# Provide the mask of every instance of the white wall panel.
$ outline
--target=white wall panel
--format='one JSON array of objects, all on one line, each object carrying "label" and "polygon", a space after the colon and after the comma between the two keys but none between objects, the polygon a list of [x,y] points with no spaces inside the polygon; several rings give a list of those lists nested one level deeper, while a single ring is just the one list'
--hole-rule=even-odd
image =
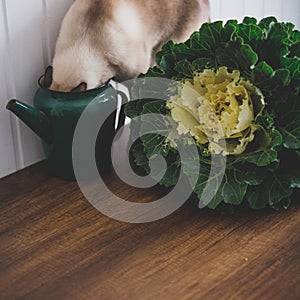
[{"label": "white wall panel", "polygon": [[265,0],[264,3],[264,16],[268,16],[272,15],[277,17],[278,19],[282,19],[283,17],[283,11],[282,7],[283,3],[283,0]]},{"label": "white wall panel", "polygon": [[225,21],[233,18],[241,21],[244,16],[251,16],[260,19],[264,17],[273,15],[280,21],[291,22],[295,24],[297,29],[300,29],[300,0],[210,0],[211,4],[211,11],[212,21],[219,20],[223,20]]},{"label": "white wall panel", "polygon": [[231,19],[236,19],[240,21],[242,21],[243,12],[244,8],[244,4],[243,1],[239,0],[228,0],[226,1],[220,1],[221,3],[221,12],[220,19],[226,20]]},{"label": "white wall panel", "polygon": [[260,0],[250,0],[246,1],[244,0],[244,14],[246,14],[252,17],[256,17],[256,18],[260,19],[263,17],[264,13],[264,1]]},{"label": "white wall panel", "polygon": [[65,14],[71,5],[74,1],[75,0],[43,0],[45,13],[45,18],[47,25],[45,29],[45,32],[47,36],[48,54],[48,64],[50,64],[54,54],[55,45],[58,35],[62,20]]},{"label": "white wall panel", "polygon": [[32,105],[34,94],[37,88],[37,81],[39,77],[44,71],[45,67],[50,64],[53,56],[53,50],[61,22],[63,16],[73,0],[1,0],[0,13],[0,96],[0,152],[1,156],[0,163],[0,178],[41,160],[44,158],[40,139],[25,125],[13,115],[5,109],[6,104],[10,98],[16,98]]},{"label": "white wall panel", "polygon": [[288,21],[289,21],[295,24],[297,29],[300,30],[300,1],[298,0],[291,0],[293,1],[293,5],[286,5],[288,0],[285,1],[281,0],[283,1],[282,8],[282,16],[283,20]]},{"label": "white wall panel", "polygon": [[7,57],[7,28],[5,20],[6,20],[4,2],[1,0],[0,5],[0,106],[1,104],[0,111],[0,177],[11,173],[16,170],[15,151],[14,152],[13,134],[11,124],[10,116],[5,109],[5,102],[8,96],[7,94],[5,65]]},{"label": "white wall panel", "polygon": [[[42,4],[40,0],[10,0],[6,2],[9,42],[9,64],[7,67],[12,75],[10,78],[8,93],[9,98],[17,98],[27,103],[32,104],[34,93],[37,88],[37,78],[42,74],[44,65],[43,58],[43,49],[41,41],[41,26],[43,19],[43,15]],[[18,153],[17,158],[17,169],[22,168],[27,166],[42,159],[43,155],[40,139],[34,134],[19,120],[15,120],[13,129],[16,133],[15,138],[15,145]]]},{"label": "white wall panel", "polygon": [[[51,63],[54,52],[55,43],[63,16],[74,1],[70,0],[0,0],[0,129],[0,178],[22,168],[40,160],[44,157],[39,139],[24,125],[5,109],[5,105],[10,98],[18,98],[28,103],[32,103],[34,93],[37,88],[37,79],[43,72],[46,66]],[[274,15],[281,21],[291,21],[300,29],[300,0],[211,0],[211,21],[234,19],[242,20],[245,15],[253,16],[259,19],[265,16]]]},{"label": "white wall panel", "polygon": [[211,0],[210,2],[211,16],[211,20],[213,21],[221,19],[222,11],[221,13],[222,6],[222,2],[219,0]]}]

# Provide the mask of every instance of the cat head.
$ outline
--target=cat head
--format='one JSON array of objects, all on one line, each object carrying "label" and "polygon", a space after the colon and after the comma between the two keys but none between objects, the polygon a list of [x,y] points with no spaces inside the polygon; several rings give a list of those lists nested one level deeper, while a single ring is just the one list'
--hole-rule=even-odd
[{"label": "cat head", "polygon": [[115,69],[107,61],[101,53],[95,53],[88,47],[80,46],[79,50],[71,47],[57,53],[56,54],[53,61],[53,67],[52,82],[50,88],[52,90],[64,92],[84,91],[102,86],[115,75]]}]

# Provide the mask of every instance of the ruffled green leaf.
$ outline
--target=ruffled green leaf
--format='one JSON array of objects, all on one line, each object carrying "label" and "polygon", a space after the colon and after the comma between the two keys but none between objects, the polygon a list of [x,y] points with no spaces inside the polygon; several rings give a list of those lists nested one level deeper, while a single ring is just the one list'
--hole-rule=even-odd
[{"label": "ruffled green leaf", "polygon": [[274,207],[279,205],[282,201],[286,203],[286,199],[289,199],[293,192],[293,190],[291,187],[291,179],[287,176],[283,175],[278,172],[270,173],[266,179],[261,185],[249,187],[247,194],[247,200],[252,208],[256,209],[260,209],[269,206]]},{"label": "ruffled green leaf", "polygon": [[[258,26],[257,25],[252,23],[251,24],[247,23],[249,24],[240,24],[239,28],[238,26],[238,30],[237,34],[242,38],[244,43],[247,43],[255,41],[261,39],[263,36],[264,31]],[[253,20],[255,20],[254,18]]]},{"label": "ruffled green leaf", "polygon": [[[258,166],[258,167],[262,167],[272,164],[270,163],[278,162],[278,148],[282,143],[282,137],[279,131],[275,130],[271,131],[270,139],[270,143],[268,146],[264,146],[264,145],[260,143],[262,147],[260,150],[246,155],[245,160]],[[266,141],[265,138],[264,141]]]},{"label": "ruffled green leaf", "polygon": [[134,118],[140,115],[140,114],[142,110],[140,108],[139,110],[140,101],[131,101],[126,105],[125,110],[125,114],[130,118]]},{"label": "ruffled green leaf", "polygon": [[260,197],[268,200],[268,204],[271,206],[278,204],[281,200],[288,198],[292,195],[292,190],[290,186],[290,181],[288,177],[283,174],[280,174],[272,173],[264,182],[261,187],[261,192]]},{"label": "ruffled green leaf", "polygon": [[278,127],[282,135],[284,147],[288,149],[295,149],[295,150],[300,148],[300,104],[298,97],[294,96],[289,99],[290,106],[286,103],[282,104],[278,109],[278,115],[280,111],[278,119]]},{"label": "ruffled green leaf", "polygon": [[195,69],[191,62],[186,59],[185,59],[181,61],[175,66],[175,71],[179,73],[180,74],[179,76],[183,78],[190,78],[194,77],[192,76],[195,71]]},{"label": "ruffled green leaf", "polygon": [[206,23],[200,28],[199,32],[194,33],[191,37],[190,42],[190,48],[192,48],[197,49],[200,58],[202,53],[206,55],[208,54],[212,55],[219,44],[222,40],[222,33],[223,29],[222,22],[218,21],[210,24]]},{"label": "ruffled green leaf", "polygon": [[[142,122],[141,128],[142,132],[147,132],[152,131],[156,133],[145,134],[141,136],[141,140],[145,148],[145,152],[148,158],[150,158],[155,155],[160,155],[167,156],[170,147],[167,141],[167,137],[169,133],[169,129],[163,117],[159,117],[166,114],[166,107],[164,101],[154,101],[146,103],[143,107],[143,110],[141,118]],[[147,114],[151,114],[156,114],[151,118],[147,117]]]},{"label": "ruffled green leaf", "polygon": [[294,115],[295,119],[290,121],[285,127],[280,129],[282,134],[283,140],[283,144],[286,148],[291,149],[296,149],[300,148],[300,128],[299,111],[298,114],[297,114],[293,112],[292,115]]},{"label": "ruffled green leaf", "polygon": [[247,193],[247,197],[246,197],[248,202],[253,209],[261,209],[265,208],[268,204],[268,199],[266,198],[261,197],[261,187],[259,186],[251,186],[250,188],[249,186]]},{"label": "ruffled green leaf", "polygon": [[[276,24],[277,23],[277,19],[275,17],[271,16],[272,17],[267,17],[263,19],[259,22],[259,26],[265,31],[269,30],[269,29],[272,24]],[[244,20],[247,19],[246,17]]]},{"label": "ruffled green leaf", "polygon": [[219,188],[222,182],[223,176],[222,172],[218,173],[216,172],[215,176],[210,176],[210,165],[205,164],[201,164],[200,171],[197,183],[194,189],[195,194],[198,196],[199,200],[201,199],[199,206],[203,207],[206,206],[213,209],[217,207],[224,199],[222,194]]},{"label": "ruffled green leaf", "polygon": [[198,198],[203,201],[199,204],[202,206],[207,206],[213,209],[217,207],[223,201],[228,204],[238,205],[242,203],[247,190],[248,183],[240,178],[237,170],[227,170],[223,175],[222,168],[220,168],[220,172],[215,172],[212,177],[210,173],[210,166],[201,164],[200,175],[197,183],[194,190]]},{"label": "ruffled green leaf", "polygon": [[133,149],[132,151],[134,159],[135,164],[140,167],[148,174],[150,173],[150,170],[149,161],[146,154],[145,154],[143,145],[140,143],[138,143]]},{"label": "ruffled green leaf", "polygon": [[216,58],[220,66],[226,66],[231,69],[239,70],[244,77],[249,78],[251,73],[251,68],[258,62],[258,57],[249,44],[243,44],[239,41],[234,42],[229,42],[224,49],[220,48],[216,49]]},{"label": "ruffled green leaf", "polygon": [[242,203],[243,200],[246,193],[247,187],[248,186],[246,182],[242,181],[239,177],[236,170],[228,170],[230,171],[226,171],[223,181],[222,186],[220,187],[224,200],[225,203],[237,205]]}]

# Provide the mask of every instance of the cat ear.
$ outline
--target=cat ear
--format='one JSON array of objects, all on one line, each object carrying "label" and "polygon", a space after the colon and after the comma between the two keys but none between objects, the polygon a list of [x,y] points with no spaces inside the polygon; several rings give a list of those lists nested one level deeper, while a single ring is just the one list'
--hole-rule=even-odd
[{"label": "cat ear", "polygon": [[44,77],[44,85],[47,89],[48,88],[51,86],[53,78],[53,68],[52,66],[48,66],[45,72]]},{"label": "cat ear", "polygon": [[87,90],[87,83],[83,82],[81,83],[76,87],[74,89],[73,88],[71,92],[82,92]]}]

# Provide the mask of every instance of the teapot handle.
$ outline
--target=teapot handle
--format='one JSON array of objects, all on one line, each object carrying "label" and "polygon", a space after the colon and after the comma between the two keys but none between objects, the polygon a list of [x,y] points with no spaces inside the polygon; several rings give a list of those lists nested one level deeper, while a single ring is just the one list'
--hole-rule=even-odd
[{"label": "teapot handle", "polygon": [[120,91],[117,91],[117,95],[119,95],[120,96],[122,101],[121,104],[121,108],[120,110],[118,122],[116,130],[117,131],[124,125],[126,116],[125,115],[125,104],[129,103],[128,102],[128,98],[127,96],[124,92]]}]

